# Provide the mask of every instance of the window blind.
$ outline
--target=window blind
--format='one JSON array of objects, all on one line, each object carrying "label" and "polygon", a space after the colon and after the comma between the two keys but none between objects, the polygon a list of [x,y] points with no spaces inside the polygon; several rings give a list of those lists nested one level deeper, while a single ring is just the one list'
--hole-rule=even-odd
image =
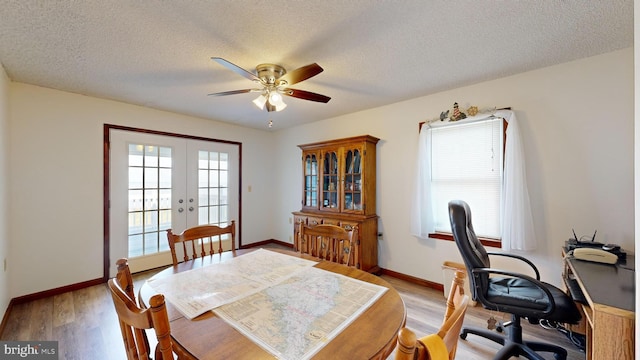
[{"label": "window blind", "polygon": [[470,123],[466,123],[431,128],[431,184],[432,206],[434,214],[435,232],[451,232],[448,210],[448,201],[455,200],[465,200],[473,211],[473,224],[476,235],[484,237],[501,238],[501,193],[503,174],[503,119],[499,118]]}]

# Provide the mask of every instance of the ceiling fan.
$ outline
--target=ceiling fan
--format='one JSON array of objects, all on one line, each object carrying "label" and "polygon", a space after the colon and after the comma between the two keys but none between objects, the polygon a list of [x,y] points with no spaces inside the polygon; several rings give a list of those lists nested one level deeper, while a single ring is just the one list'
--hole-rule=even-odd
[{"label": "ceiling fan", "polygon": [[253,92],[258,92],[261,94],[252,102],[261,109],[265,109],[269,112],[274,111],[281,111],[287,106],[282,99],[282,95],[318,102],[327,103],[331,98],[323,95],[303,90],[289,88],[289,86],[300,82],[315,76],[323,71],[322,67],[315,63],[287,72],[284,67],[274,64],[260,64],[256,66],[256,74],[248,71],[220,57],[212,57],[211,59],[234,72],[256,83],[259,88],[237,90],[208,94],[211,96],[222,96]]}]

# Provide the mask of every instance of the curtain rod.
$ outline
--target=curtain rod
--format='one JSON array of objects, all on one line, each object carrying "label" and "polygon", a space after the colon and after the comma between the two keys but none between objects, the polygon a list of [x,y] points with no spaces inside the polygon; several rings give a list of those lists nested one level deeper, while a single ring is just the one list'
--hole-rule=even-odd
[{"label": "curtain rod", "polygon": [[[505,107],[501,108],[496,108],[492,109],[492,113],[489,115],[485,117],[480,118],[467,121],[466,123],[472,123],[478,121],[486,120],[495,117],[494,113],[499,110],[512,110],[512,108],[510,107]],[[440,119],[436,119],[432,120],[419,122],[419,130],[420,132],[423,125],[442,121]],[[460,121],[464,121],[464,118],[463,120],[455,121],[456,122],[446,121],[449,123],[454,124],[452,123],[457,123]]]}]

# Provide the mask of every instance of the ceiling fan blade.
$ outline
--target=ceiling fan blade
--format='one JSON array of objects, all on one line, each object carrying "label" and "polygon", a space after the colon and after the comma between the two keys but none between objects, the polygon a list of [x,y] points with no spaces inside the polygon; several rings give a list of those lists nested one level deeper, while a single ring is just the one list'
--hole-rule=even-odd
[{"label": "ceiling fan blade", "polygon": [[313,63],[289,72],[277,79],[277,83],[282,86],[292,85],[310,78],[322,72],[323,68],[318,65],[317,63]]},{"label": "ceiling fan blade", "polygon": [[259,82],[261,81],[259,77],[252,73],[220,57],[212,57],[211,59],[223,66],[224,66],[230,70],[246,78],[253,81]]},{"label": "ceiling fan blade", "polygon": [[208,94],[208,96],[221,96],[239,94],[253,92],[259,92],[263,90],[257,89],[244,89],[242,90],[237,90],[221,92]]},{"label": "ceiling fan blade", "polygon": [[284,95],[302,99],[307,100],[318,102],[327,103],[331,98],[327,96],[307,91],[294,89],[290,88],[285,88],[287,89],[283,89],[281,93]]}]

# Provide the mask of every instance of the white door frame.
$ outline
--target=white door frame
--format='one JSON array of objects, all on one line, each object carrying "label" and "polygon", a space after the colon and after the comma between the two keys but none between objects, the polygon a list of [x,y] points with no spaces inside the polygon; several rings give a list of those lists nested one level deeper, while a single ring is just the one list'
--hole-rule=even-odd
[{"label": "white door frame", "polygon": [[111,130],[120,130],[134,132],[144,137],[144,134],[156,135],[185,140],[190,140],[210,142],[216,142],[231,145],[236,145],[238,148],[238,158],[237,185],[238,183],[237,192],[238,203],[232,205],[237,208],[238,216],[236,220],[236,244],[239,248],[242,244],[241,239],[241,195],[242,143],[238,142],[200,137],[135,128],[106,124],[104,124],[104,205],[104,224],[103,228],[104,238],[104,270],[103,279],[106,281],[114,271],[111,269],[116,259],[111,259],[113,251],[112,247],[118,245],[111,241],[111,222],[118,220],[110,218],[110,201],[112,181],[118,181],[111,178],[111,149],[110,134]]}]

